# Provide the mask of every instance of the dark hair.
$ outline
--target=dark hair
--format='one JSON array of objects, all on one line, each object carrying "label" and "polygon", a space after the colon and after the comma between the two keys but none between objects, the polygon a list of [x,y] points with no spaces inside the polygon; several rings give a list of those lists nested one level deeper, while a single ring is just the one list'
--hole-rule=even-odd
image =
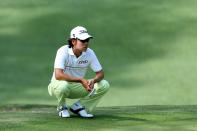
[{"label": "dark hair", "polygon": [[67,40],[69,47],[70,48],[71,48],[75,45],[72,44],[72,40],[74,39],[70,38]]}]

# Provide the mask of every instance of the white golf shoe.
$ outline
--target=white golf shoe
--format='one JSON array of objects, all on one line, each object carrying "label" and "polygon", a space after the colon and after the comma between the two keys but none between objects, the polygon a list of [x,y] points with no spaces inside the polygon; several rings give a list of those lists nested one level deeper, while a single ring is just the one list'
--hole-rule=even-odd
[{"label": "white golf shoe", "polygon": [[70,111],[74,113],[79,115],[80,116],[84,118],[91,118],[95,117],[91,114],[88,114],[83,106],[78,102],[75,103],[71,106]]},{"label": "white golf shoe", "polygon": [[69,118],[70,116],[70,115],[66,106],[66,104],[64,104],[64,105],[60,107],[59,112],[59,116],[63,118]]}]

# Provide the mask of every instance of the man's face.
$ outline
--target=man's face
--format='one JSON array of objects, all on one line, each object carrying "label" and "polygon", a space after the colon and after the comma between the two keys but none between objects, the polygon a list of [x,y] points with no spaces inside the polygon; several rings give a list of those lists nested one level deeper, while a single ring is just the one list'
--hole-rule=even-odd
[{"label": "man's face", "polygon": [[80,40],[78,39],[73,41],[73,45],[75,46],[75,49],[80,50],[78,51],[85,52],[87,50],[89,41],[89,38],[84,40]]}]

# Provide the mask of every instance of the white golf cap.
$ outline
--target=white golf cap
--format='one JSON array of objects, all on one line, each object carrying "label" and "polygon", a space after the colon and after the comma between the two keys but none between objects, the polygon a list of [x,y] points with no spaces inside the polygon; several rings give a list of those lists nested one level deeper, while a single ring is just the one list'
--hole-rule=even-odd
[{"label": "white golf cap", "polygon": [[89,36],[87,29],[81,26],[78,26],[76,27],[71,30],[70,37],[71,38],[77,39],[84,40],[88,38],[93,38],[90,34]]}]

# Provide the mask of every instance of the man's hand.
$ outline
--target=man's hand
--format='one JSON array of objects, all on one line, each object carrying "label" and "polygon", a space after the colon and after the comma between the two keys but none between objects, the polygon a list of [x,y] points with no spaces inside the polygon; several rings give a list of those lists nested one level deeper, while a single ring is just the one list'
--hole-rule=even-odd
[{"label": "man's hand", "polygon": [[91,88],[89,86],[89,81],[85,79],[84,80],[82,77],[81,82],[83,86],[87,91],[91,91]]},{"label": "man's hand", "polygon": [[90,89],[93,89],[94,88],[95,80],[93,79],[89,81],[88,85]]},{"label": "man's hand", "polygon": [[95,83],[100,81],[104,78],[104,74],[103,70],[99,70],[101,71],[95,72],[96,74],[96,76],[92,79],[89,81],[88,85],[91,90],[94,89],[94,85]]}]

